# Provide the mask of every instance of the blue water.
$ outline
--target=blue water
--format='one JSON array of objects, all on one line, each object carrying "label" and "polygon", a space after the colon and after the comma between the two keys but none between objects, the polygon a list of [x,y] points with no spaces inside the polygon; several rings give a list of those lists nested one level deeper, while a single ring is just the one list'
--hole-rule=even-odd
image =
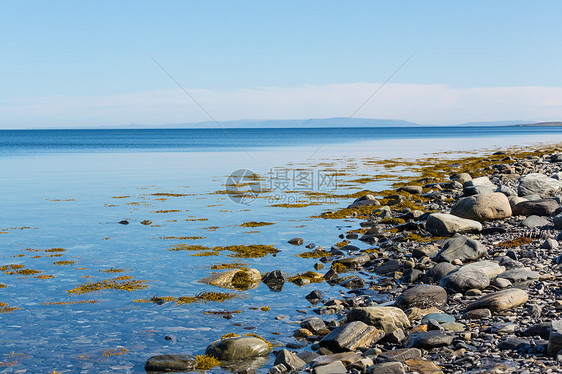
[{"label": "blue water", "polygon": [[[316,287],[336,297],[342,289],[321,284],[300,288],[288,282],[281,293],[272,292],[263,284],[256,289],[237,293],[239,297],[221,304],[213,303],[184,305],[136,303],[132,300],[156,296],[193,296],[202,291],[227,291],[195,282],[211,273],[211,264],[241,260],[262,273],[277,269],[290,274],[311,270],[315,260],[293,257],[306,249],[286,244],[295,235],[328,248],[341,240],[337,235],[358,226],[357,220],[331,221],[309,218],[325,210],[347,205],[349,201],[325,201],[329,204],[289,209],[269,206],[275,202],[263,197],[242,205],[220,193],[230,173],[243,167],[264,176],[264,186],[272,170],[308,171],[314,176],[333,171],[342,174],[333,191],[345,193],[365,188],[382,189],[388,184],[385,180],[348,188],[348,181],[360,175],[403,173],[408,170],[381,170],[367,161],[384,158],[415,158],[442,151],[468,151],[562,141],[561,129],[533,127],[440,128],[344,128],[334,134],[335,129],[228,129],[229,137],[221,130],[95,130],[0,131],[0,265],[19,264],[55,277],[46,279],[0,273],[0,302],[21,309],[0,314],[0,373],[22,370],[32,373],[60,372],[65,373],[142,373],[145,360],[156,353],[202,354],[206,346],[228,332],[260,334],[274,343],[283,344],[293,341],[292,332],[301,317],[314,315],[304,296]],[[218,246],[237,244],[269,244],[281,250],[276,256],[252,259],[233,259],[223,253],[217,257],[191,257],[188,252],[170,252],[166,248],[179,243]],[[75,296],[66,291],[85,282],[105,280],[124,275],[145,281],[151,288],[129,292],[114,290]],[[307,196],[282,190],[274,191],[278,198],[307,203]],[[231,320],[207,314],[205,311],[240,310]],[[275,225],[248,229],[239,226],[247,221],[267,221]],[[95,300],[96,304],[46,305],[42,303]],[[45,249],[57,247],[67,249],[61,257],[49,257]],[[171,236],[201,236],[199,240],[163,240]],[[111,267],[127,269],[125,273],[111,274],[100,272]],[[165,192],[187,195],[162,199],[155,194]],[[104,355],[124,348],[124,355]],[[69,265],[54,265],[60,261],[75,261]],[[268,312],[254,309],[264,306],[272,307]],[[125,218],[131,223],[125,226],[117,223]],[[309,191],[320,192],[319,187],[310,185]],[[153,221],[150,227],[139,223],[144,220]],[[260,372],[268,372],[271,360]],[[369,248],[364,243],[353,242],[362,248]]]}]

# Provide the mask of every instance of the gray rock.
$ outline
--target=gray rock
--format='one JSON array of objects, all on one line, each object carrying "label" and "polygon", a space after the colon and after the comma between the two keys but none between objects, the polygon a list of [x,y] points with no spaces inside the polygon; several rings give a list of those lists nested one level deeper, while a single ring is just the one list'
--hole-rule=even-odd
[{"label": "gray rock", "polygon": [[422,318],[422,324],[426,324],[430,321],[428,320],[433,320],[440,323],[450,323],[455,322],[455,320],[454,316],[444,313],[429,313]]},{"label": "gray rock", "polygon": [[426,331],[428,332],[423,332],[411,334],[408,342],[406,347],[413,348],[411,347],[418,348],[431,349],[435,347],[438,347],[450,345],[453,341],[454,335],[446,332],[438,331]]},{"label": "gray rock", "polygon": [[513,283],[518,283],[523,282],[529,280],[534,280],[539,278],[540,274],[528,268],[524,267],[525,268],[517,268],[505,271],[496,277],[506,279]]},{"label": "gray rock", "polygon": [[392,350],[381,353],[377,358],[378,361],[385,362],[391,361],[404,362],[411,359],[420,358],[421,356],[421,351],[416,348],[402,348],[400,349]]},{"label": "gray rock", "polygon": [[319,332],[327,329],[325,322],[321,319],[317,317],[312,317],[302,321],[299,326],[308,330],[315,334],[319,333]]},{"label": "gray rock", "polygon": [[385,332],[374,327],[366,324],[360,321],[353,321],[337,328],[333,330],[319,341],[320,346],[327,348],[333,352],[353,351],[359,348],[367,347],[381,339],[385,336]]},{"label": "gray rock", "polygon": [[410,326],[410,321],[401,309],[394,307],[362,307],[358,308],[354,308],[349,311],[347,315],[347,322],[357,321],[361,321],[367,324],[383,330],[387,333],[389,333],[397,329],[408,329]]},{"label": "gray rock", "polygon": [[496,278],[492,281],[492,285],[501,289],[503,289],[511,287],[512,285],[511,281],[508,280],[504,278]]},{"label": "gray rock", "polygon": [[196,357],[189,355],[158,355],[149,358],[145,364],[144,368],[147,372],[151,371],[162,372],[189,372],[195,370],[197,364]]},{"label": "gray rock", "polygon": [[394,361],[396,362],[385,362],[377,364],[373,366],[368,369],[367,373],[372,374],[405,374],[404,365],[400,362]]},{"label": "gray rock", "polygon": [[482,195],[490,194],[494,193],[496,189],[495,186],[468,186],[463,188],[463,193],[465,196]]},{"label": "gray rock", "polygon": [[474,302],[468,305],[467,310],[486,308],[491,310],[493,312],[508,310],[523,305],[528,299],[528,295],[526,291],[512,287],[511,289],[503,290],[486,295]]},{"label": "gray rock", "polygon": [[485,176],[481,177],[479,177],[471,179],[463,183],[463,187],[481,186],[485,186],[494,187],[495,189],[495,185],[491,182],[489,178]]},{"label": "gray rock", "polygon": [[396,272],[402,270],[403,266],[402,261],[397,259],[392,259],[380,265],[375,268],[375,272],[380,275],[383,275]]},{"label": "gray rock", "polygon": [[438,308],[447,304],[447,293],[442,287],[434,285],[421,285],[419,286],[411,287],[402,293],[396,300],[396,305],[404,310],[408,309],[412,307],[417,307],[423,309],[433,306]]},{"label": "gray rock", "polygon": [[299,370],[306,366],[306,362],[304,361],[295,354],[283,348],[277,355],[275,360],[274,365],[282,364],[290,371]]},{"label": "gray rock", "polygon": [[262,282],[268,286],[271,289],[275,291],[281,291],[283,287],[285,280],[285,278],[281,270],[275,270],[266,274],[262,278]]},{"label": "gray rock", "polygon": [[524,336],[539,336],[543,339],[549,339],[552,323],[550,322],[543,322],[536,324],[529,327],[522,332],[523,337]]},{"label": "gray rock", "polygon": [[554,224],[557,229],[562,229],[562,213],[560,213],[553,217]]},{"label": "gray rock", "polygon": [[468,269],[477,269],[481,270],[486,273],[489,279],[491,280],[495,278],[500,274],[505,271],[505,267],[499,265],[496,261],[485,260],[484,261],[480,261],[465,265],[461,268]]},{"label": "gray rock", "polygon": [[533,228],[538,227],[549,225],[550,223],[548,220],[542,217],[536,215],[532,215],[520,222],[521,226],[529,228]]},{"label": "gray rock", "polygon": [[511,215],[511,208],[508,199],[504,194],[497,192],[486,194],[481,194],[460,199],[453,207],[451,211],[451,214],[464,218],[479,221],[488,221],[509,218]]},{"label": "gray rock", "polygon": [[553,249],[558,249],[559,247],[559,242],[556,240],[551,238],[547,238],[541,245],[541,248],[552,250]]},{"label": "gray rock", "polygon": [[[434,244],[429,244],[421,247],[414,248],[412,252],[412,256],[415,258],[420,258],[425,256],[431,258],[435,256],[439,251],[441,247]],[[561,216],[561,223],[562,221],[562,214]]]},{"label": "gray rock", "polygon": [[339,263],[345,266],[349,269],[357,269],[367,262],[370,261],[370,256],[367,254],[364,255],[356,256],[339,259],[332,262],[337,263]]},{"label": "gray rock", "polygon": [[243,360],[247,358],[256,357],[267,356],[270,351],[269,346],[263,340],[253,337],[235,337],[213,342],[207,347],[205,354],[211,355],[222,361]]},{"label": "gray rock", "polygon": [[544,216],[549,216],[553,214],[560,206],[558,202],[554,199],[539,199],[541,200],[525,201],[521,202],[515,205],[513,209],[513,215],[518,215],[527,216],[531,215]]},{"label": "gray rock", "polygon": [[463,316],[464,319],[469,320],[478,320],[491,318],[492,316],[490,309],[485,308],[481,308],[479,309],[475,309],[467,311]]},{"label": "gray rock", "polygon": [[489,286],[490,280],[487,274],[483,271],[477,268],[468,268],[463,267],[451,272],[441,279],[440,286],[454,291],[461,292],[471,289],[483,289]]},{"label": "gray rock", "polygon": [[301,359],[308,364],[320,356],[319,354],[311,351],[303,351],[297,354],[297,356]]},{"label": "gray rock", "polygon": [[504,322],[496,322],[490,326],[490,332],[496,334],[510,334],[515,332],[519,327],[519,325],[514,323]]},{"label": "gray rock", "polygon": [[561,187],[561,183],[557,180],[549,177],[543,174],[537,173],[531,173],[519,179],[518,193],[520,197],[521,196],[536,194],[543,196],[551,196],[555,194],[560,191]]},{"label": "gray rock", "polygon": [[377,200],[375,196],[368,194],[367,194],[355,200],[352,204],[348,206],[348,208],[352,208],[362,206],[379,206],[381,205],[379,201]]},{"label": "gray rock", "polygon": [[503,193],[506,197],[517,196],[517,192],[508,186],[504,185],[500,185],[497,189],[496,192]]},{"label": "gray rock", "polygon": [[508,199],[510,203],[510,206],[512,210],[512,215],[516,215],[514,212],[515,206],[519,203],[526,201],[528,201],[526,198],[514,196],[509,196]]},{"label": "gray rock", "polygon": [[398,191],[402,191],[407,192],[411,194],[421,194],[423,190],[424,189],[420,186],[410,185],[408,186],[404,186],[399,188]]},{"label": "gray rock", "polygon": [[480,222],[466,219],[455,216],[451,214],[441,213],[433,213],[428,216],[426,224],[426,230],[438,236],[451,236],[457,233],[463,233],[478,232],[482,230],[482,226]]},{"label": "gray rock", "polygon": [[462,184],[473,179],[472,178],[468,173],[458,173],[451,176],[451,180],[456,181]]},{"label": "gray rock", "polygon": [[471,260],[476,260],[483,256],[488,252],[484,245],[477,241],[464,236],[458,236],[450,239],[445,242],[441,251],[437,254],[436,259],[439,261],[444,261],[451,262],[458,259],[462,261]]},{"label": "gray rock", "polygon": [[299,237],[295,237],[295,238],[289,240],[288,243],[294,245],[301,245],[305,242],[304,241],[303,239]]},{"label": "gray rock", "polygon": [[549,354],[555,356],[562,348],[562,320],[555,320],[551,322],[551,327],[549,337],[549,341],[547,350]]},{"label": "gray rock", "polygon": [[452,271],[457,269],[458,267],[448,262],[442,262],[435,265],[427,271],[426,276],[425,274],[424,281],[427,283],[439,283],[442,278],[446,275]]},{"label": "gray rock", "polygon": [[347,371],[345,367],[341,361],[337,361],[326,365],[320,366],[315,367],[313,371],[314,373],[315,374],[345,374],[348,372]]},{"label": "gray rock", "polygon": [[325,293],[320,290],[314,290],[305,296],[305,297],[309,302],[313,304],[317,304],[320,301],[325,297]]},{"label": "gray rock", "polygon": [[529,348],[530,344],[528,340],[526,339],[514,336],[507,336],[499,342],[498,347],[498,349],[502,350],[516,350],[520,349]]}]

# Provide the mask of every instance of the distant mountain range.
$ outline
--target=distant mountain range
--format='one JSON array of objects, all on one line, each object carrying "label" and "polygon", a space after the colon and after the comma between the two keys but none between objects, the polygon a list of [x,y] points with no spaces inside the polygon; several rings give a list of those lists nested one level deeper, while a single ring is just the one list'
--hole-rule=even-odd
[{"label": "distant mountain range", "polygon": [[[390,119],[346,118],[326,118],[324,119],[307,119],[285,120],[238,120],[219,122],[220,126],[226,128],[296,128],[335,127],[339,127],[343,125],[347,127],[404,127],[433,126],[435,125],[420,124],[402,120]],[[203,121],[205,122],[168,124],[159,126],[138,124],[132,124],[125,126],[119,126],[119,128],[190,128],[216,128],[219,126],[213,121]],[[508,121],[470,122],[457,125],[458,126],[536,126],[540,124],[526,121],[521,121],[512,120]],[[556,126],[555,123],[562,124],[558,122],[549,122],[544,125],[551,126]]]}]

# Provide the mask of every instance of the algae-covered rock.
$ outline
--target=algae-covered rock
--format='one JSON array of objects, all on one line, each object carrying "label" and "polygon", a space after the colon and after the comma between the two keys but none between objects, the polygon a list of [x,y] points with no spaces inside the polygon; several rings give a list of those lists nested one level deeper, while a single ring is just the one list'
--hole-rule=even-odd
[{"label": "algae-covered rock", "polygon": [[267,356],[270,351],[269,345],[261,339],[254,337],[236,337],[232,338],[229,338],[211,343],[206,349],[205,354],[213,356],[222,361],[244,360],[245,359],[255,357],[260,357]]},{"label": "algae-covered rock", "polygon": [[261,279],[261,275],[259,271],[255,269],[233,269],[221,273],[213,274],[199,280],[197,282],[229,289],[253,289],[259,286]]}]

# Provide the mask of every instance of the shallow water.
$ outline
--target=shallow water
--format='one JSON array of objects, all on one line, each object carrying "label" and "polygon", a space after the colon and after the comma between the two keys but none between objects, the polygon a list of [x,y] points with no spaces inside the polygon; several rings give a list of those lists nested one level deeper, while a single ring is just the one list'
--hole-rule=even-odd
[{"label": "shallow water", "polygon": [[[394,137],[363,137],[365,131],[347,130],[320,148],[322,138],[333,131],[305,132],[313,141],[305,139],[302,131],[287,130],[287,137],[279,137],[280,130],[252,137],[246,132],[245,151],[231,145],[222,148],[216,132],[190,137],[181,132],[133,132],[106,133],[88,133],[86,145],[79,133],[29,133],[0,131],[0,168],[3,172],[0,187],[0,265],[20,264],[43,273],[25,276],[0,273],[0,302],[22,309],[0,314],[0,334],[4,343],[0,349],[0,373],[23,369],[29,372],[142,373],[144,363],[151,355],[168,353],[201,354],[207,345],[227,333],[256,333],[273,342],[288,343],[301,316],[314,314],[303,296],[316,288],[336,297],[343,289],[322,284],[299,287],[287,282],[282,292],[272,292],[263,284],[256,289],[237,293],[239,297],[222,303],[173,304],[135,303],[134,300],[156,296],[193,296],[203,291],[225,291],[195,281],[211,273],[210,265],[241,260],[262,273],[277,269],[289,274],[311,270],[315,260],[293,257],[306,249],[287,244],[288,239],[297,236],[328,248],[341,240],[337,235],[357,226],[355,221],[310,219],[323,210],[348,205],[348,201],[290,209],[268,206],[276,202],[261,198],[240,205],[222,193],[228,175],[239,169],[249,169],[263,176],[262,185],[267,188],[276,172],[288,171],[287,188],[274,191],[281,199],[295,198],[285,190],[351,192],[345,184],[357,174],[389,173],[363,163],[366,158],[417,158],[425,154],[452,150],[463,151],[560,141],[560,131],[555,128],[509,132],[487,129],[448,134],[442,129],[416,135],[405,128]],[[251,259],[235,259],[222,252],[220,256],[194,257],[185,251],[171,252],[166,249],[180,243],[219,246],[238,244],[269,244],[281,250],[277,255]],[[69,295],[68,290],[86,282],[105,280],[126,275],[145,281],[149,288],[135,291],[111,290],[81,295]],[[297,184],[293,174],[302,168],[317,181],[325,173],[340,172],[337,183],[323,186]],[[239,227],[243,222],[266,221],[275,225],[253,228]],[[356,186],[360,188],[383,189],[387,182],[383,180]],[[227,319],[204,312],[241,310]],[[52,302],[74,302],[96,300],[95,304],[43,305]],[[199,240],[165,240],[160,237],[201,236]],[[67,249],[60,257],[46,257],[58,253],[43,250],[56,247]],[[188,139],[208,147],[192,147],[177,139]],[[190,196],[160,198],[156,193],[186,194]],[[124,273],[101,273],[111,267],[126,269]],[[73,265],[54,265],[54,261],[74,261]],[[38,279],[37,275],[55,275],[49,279]],[[152,226],[139,224],[144,220],[152,220]],[[274,320],[278,315],[286,315],[286,319]],[[117,224],[126,218],[130,225]],[[362,248],[369,248],[365,244],[353,242]]]}]

